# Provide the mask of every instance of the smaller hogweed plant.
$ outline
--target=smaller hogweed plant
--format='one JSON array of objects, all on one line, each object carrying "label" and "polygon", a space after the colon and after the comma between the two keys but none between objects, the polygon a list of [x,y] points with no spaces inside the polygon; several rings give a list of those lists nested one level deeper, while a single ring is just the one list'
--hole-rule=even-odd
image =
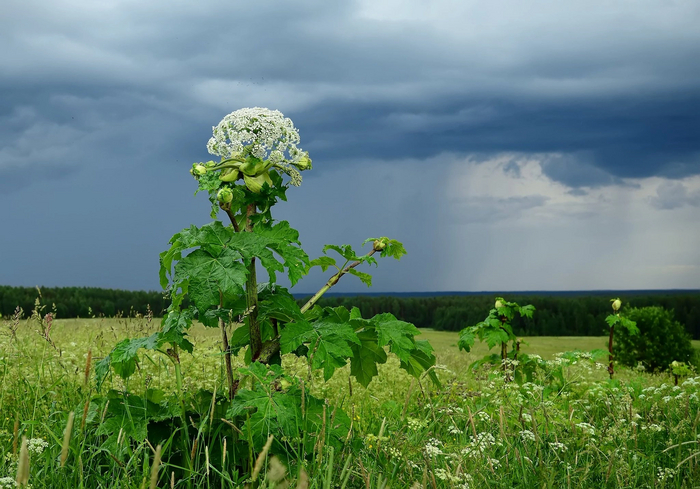
[{"label": "smaller hogweed plant", "polygon": [[[377,257],[401,258],[406,252],[401,242],[385,237],[369,238],[370,252],[360,255],[349,245],[326,245],[321,256],[311,260],[301,246],[298,233],[288,222],[274,220],[272,210],[279,201],[286,201],[288,187],[302,184],[302,172],[313,168],[308,153],[299,148],[299,134],[291,120],[278,111],[261,108],[245,108],[229,114],[215,128],[206,148],[221,160],[195,163],[190,171],[199,185],[196,193],[205,192],[210,199],[212,223],[199,227],[193,225],[173,235],[169,249],[160,254],[160,281],[172,299],[159,331],[146,338],[125,338],[95,367],[99,386],[111,371],[126,380],[136,371],[140,354],[149,351],[161,352],[173,365],[180,398],[183,394],[180,354],[194,351],[187,334],[195,319],[207,327],[220,329],[226,383],[224,400],[211,405],[225,405],[225,423],[234,426],[248,449],[239,449],[242,459],[260,449],[272,433],[277,452],[297,453],[289,443],[310,443],[306,433],[326,430],[326,414],[332,412],[337,426],[328,428],[337,441],[346,438],[349,418],[310,396],[299,379],[289,375],[280,367],[282,354],[292,354],[307,360],[310,370],[322,370],[324,380],[330,379],[335,370],[350,363],[350,374],[365,387],[378,374],[377,365],[387,362],[387,350],[397,356],[403,369],[416,378],[427,372],[436,383],[434,351],[428,342],[414,339],[420,330],[388,313],[364,319],[357,308],[322,308],[315,303],[345,275],[354,275],[370,287],[372,276],[357,269],[361,264],[377,265]],[[285,274],[293,287],[314,267],[335,271],[326,284],[301,307],[288,290],[277,282],[278,274]],[[187,403],[183,400],[175,411],[181,417],[185,443],[192,438]],[[232,356],[244,350],[247,367],[233,371]],[[259,281],[260,268],[267,273],[267,281]],[[225,222],[217,219],[219,212],[224,214]],[[334,251],[340,259],[326,255]]]},{"label": "smaller hogweed plant", "polygon": [[622,304],[621,299],[617,298],[615,299],[611,299],[613,314],[607,316],[606,321],[609,326],[608,355],[608,372],[611,380],[613,378],[614,372],[613,340],[615,327],[618,326],[624,328],[632,335],[637,335],[639,332],[635,322],[628,319],[620,315],[619,311],[620,311]]},{"label": "smaller hogweed plant", "polygon": [[[476,368],[486,363],[501,364],[509,379],[517,366],[521,364],[528,370],[537,366],[528,364],[535,360],[526,355],[519,356],[521,340],[514,334],[511,322],[518,314],[522,317],[532,318],[535,309],[533,305],[520,306],[514,302],[508,302],[499,296],[495,302],[494,308],[490,310],[489,315],[481,322],[473,326],[468,327],[460,331],[458,345],[459,349],[469,352],[473,346],[477,337],[481,341],[485,341],[490,349],[496,346],[500,346],[500,356],[496,354],[487,355],[482,359],[472,364],[472,368]],[[507,351],[509,341],[512,345],[511,350]]]}]

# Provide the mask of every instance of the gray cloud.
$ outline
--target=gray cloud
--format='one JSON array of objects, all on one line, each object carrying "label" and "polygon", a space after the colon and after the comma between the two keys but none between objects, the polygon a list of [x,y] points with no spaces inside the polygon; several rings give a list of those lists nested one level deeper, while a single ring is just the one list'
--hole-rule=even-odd
[{"label": "gray cloud", "polygon": [[465,223],[494,223],[507,219],[516,220],[529,210],[538,207],[544,206],[550,198],[542,195],[531,195],[525,196],[504,198],[486,197],[472,197],[456,199],[451,203],[455,206],[450,209],[456,222]]},{"label": "gray cloud", "polygon": [[650,204],[657,209],[668,210],[689,206],[700,207],[700,189],[690,193],[684,184],[678,182],[668,181],[659,185],[656,190],[656,196],[649,198]]}]

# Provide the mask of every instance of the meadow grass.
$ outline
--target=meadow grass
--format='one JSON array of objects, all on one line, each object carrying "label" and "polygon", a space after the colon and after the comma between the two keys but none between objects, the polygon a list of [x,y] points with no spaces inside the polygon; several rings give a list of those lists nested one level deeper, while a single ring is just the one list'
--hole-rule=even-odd
[{"label": "meadow grass", "polygon": [[[325,383],[320,372],[309,373],[305,361],[289,356],[282,358],[285,369],[303,379],[309,393],[328,401],[329,417],[334,405],[341,405],[351,418],[353,426],[341,446],[323,448],[322,442],[302,454],[276,453],[270,446],[260,459],[258,480],[253,482],[234,460],[220,458],[224,443],[234,444],[237,428],[215,433],[198,426],[202,442],[192,445],[188,480],[182,477],[182,462],[173,458],[173,437],[155,438],[156,429],[165,425],[153,409],[136,434],[114,415],[114,406],[130,399],[126,393],[144,396],[163,391],[162,407],[177,389],[171,364],[157,353],[142,357],[138,370],[128,383],[114,377],[103,386],[99,397],[112,390],[111,406],[98,398],[92,376],[85,382],[85,366],[89,354],[96,362],[124,337],[146,336],[159,328],[158,320],[141,317],[55,320],[51,333],[52,344],[40,336],[33,321],[22,322],[14,339],[5,327],[0,338],[0,488],[15,487],[23,437],[27,438],[30,483],[33,488],[78,488],[207,487],[296,487],[396,488],[564,487],[697,487],[700,483],[700,377],[684,378],[675,387],[672,376],[619,368],[614,381],[608,381],[606,369],[583,352],[561,357],[558,352],[604,348],[606,338],[552,337],[525,338],[521,352],[540,355],[544,360],[530,383],[507,382],[497,369],[469,370],[471,363],[488,352],[480,343],[469,353],[457,350],[457,333],[424,330],[419,339],[428,339],[435,348],[442,387],[434,387],[425,376],[419,382],[400,369],[396,358],[390,358],[367,389],[351,380],[348,367],[340,369]],[[201,389],[222,391],[224,380],[218,330],[195,325],[190,332],[196,355],[181,354],[185,398],[194,400]],[[66,444],[64,433],[72,411],[75,424]],[[162,465],[153,466],[158,443],[162,443]],[[245,366],[242,353],[234,359],[234,368]],[[307,436],[323,439],[317,431]]]}]

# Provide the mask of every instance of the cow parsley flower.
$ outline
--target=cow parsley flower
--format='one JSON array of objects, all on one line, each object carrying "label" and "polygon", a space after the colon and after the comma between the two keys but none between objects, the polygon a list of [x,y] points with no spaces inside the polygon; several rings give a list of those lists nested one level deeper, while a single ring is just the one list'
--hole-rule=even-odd
[{"label": "cow parsley flower", "polygon": [[39,455],[44,451],[44,449],[48,447],[48,442],[40,438],[33,438],[28,441],[27,448],[29,452]]}]

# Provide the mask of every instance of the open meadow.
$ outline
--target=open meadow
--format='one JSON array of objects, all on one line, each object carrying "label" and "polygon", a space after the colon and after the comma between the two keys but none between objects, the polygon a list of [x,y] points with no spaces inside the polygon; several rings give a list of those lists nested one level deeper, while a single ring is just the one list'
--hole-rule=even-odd
[{"label": "open meadow", "polygon": [[[530,378],[510,382],[502,370],[484,367],[473,373],[468,366],[488,352],[479,342],[469,354],[457,349],[457,334],[424,330],[418,339],[428,339],[436,351],[439,388],[424,375],[419,382],[399,368],[399,359],[390,356],[366,389],[350,378],[350,368],[344,366],[325,382],[322,371],[309,369],[306,360],[287,355],[281,359],[286,372],[267,383],[245,368],[243,351],[235,358],[233,368],[241,377],[241,397],[258,391],[256,409],[233,417],[223,390],[226,380],[218,329],[195,324],[189,332],[196,357],[180,351],[183,384],[179,391],[168,355],[152,351],[142,356],[128,383],[113,375],[97,390],[93,367],[124,337],[147,336],[160,328],[160,319],[134,318],[55,319],[48,336],[37,333],[37,324],[25,319],[13,329],[3,324],[0,339],[0,488],[15,487],[19,461],[32,488],[253,487],[369,488],[602,487],[692,488],[700,486],[700,377],[682,377],[675,386],[673,377],[617,367],[615,379],[610,382],[605,365],[585,352],[605,347],[606,337],[526,337],[520,352],[542,357]],[[295,388],[300,381],[301,409],[277,401],[278,391]],[[189,429],[184,451],[179,421],[185,415]],[[237,447],[257,447],[252,457],[242,457]],[[264,448],[269,434],[275,435],[275,443]],[[242,460],[256,460],[256,465],[241,467]]]}]

